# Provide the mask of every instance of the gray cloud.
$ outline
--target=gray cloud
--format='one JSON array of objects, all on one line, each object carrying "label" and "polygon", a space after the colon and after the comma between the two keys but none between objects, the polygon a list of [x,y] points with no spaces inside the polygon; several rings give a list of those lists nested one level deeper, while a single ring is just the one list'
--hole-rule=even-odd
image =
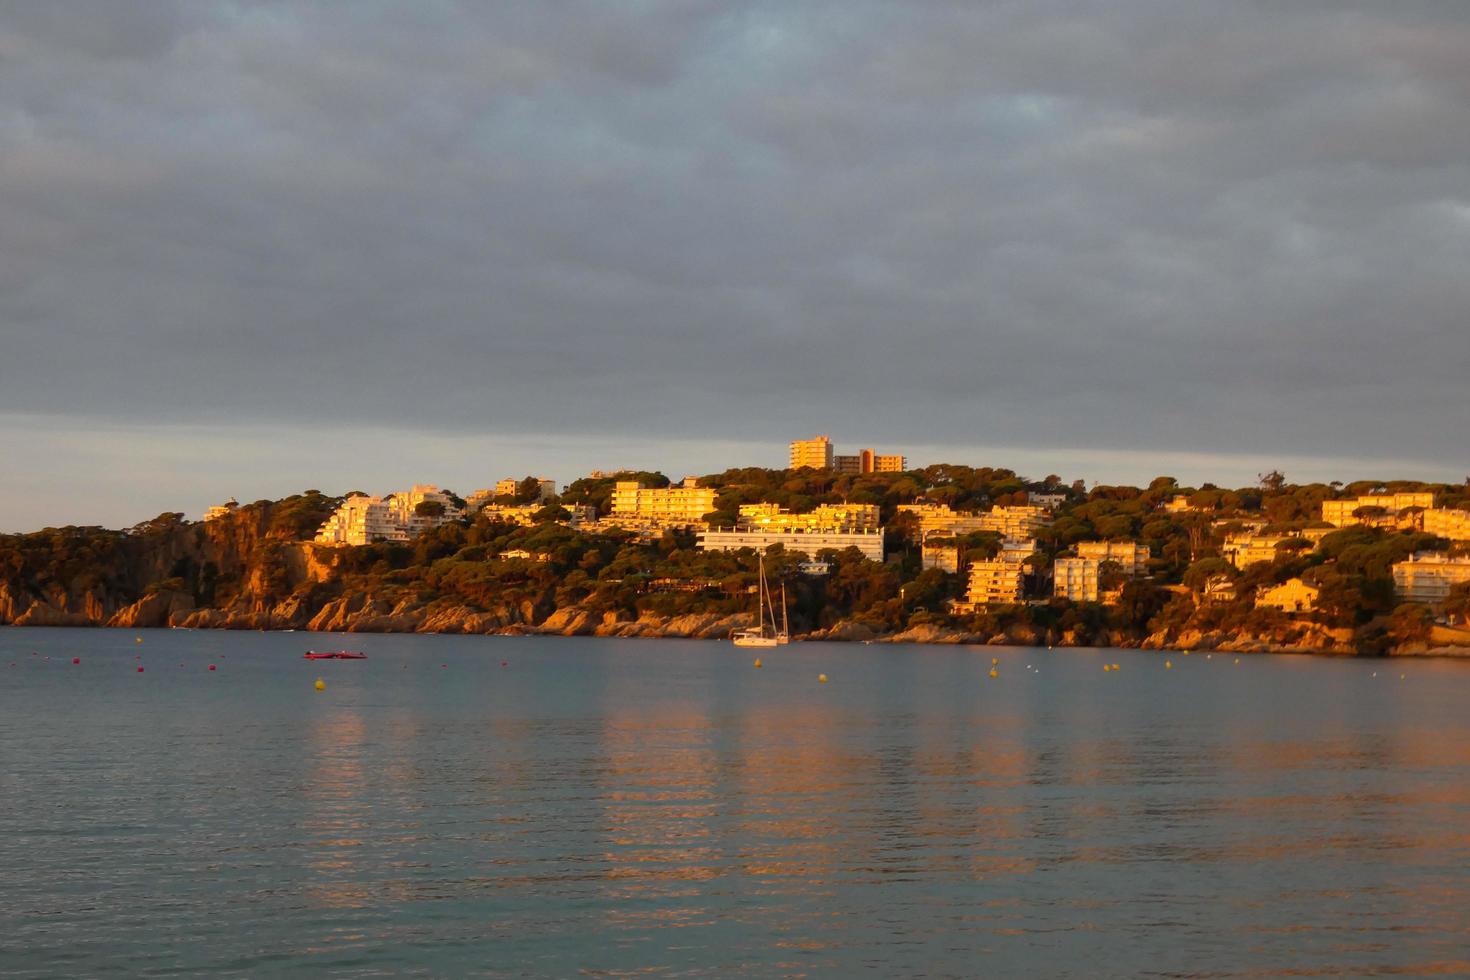
[{"label": "gray cloud", "polygon": [[1021,445],[1445,460],[1447,477],[1463,466],[1470,342],[1470,10],[1461,3],[1213,3],[1184,1],[879,4],[652,4],[10,4],[0,17],[0,412],[124,420],[279,423],[308,440],[311,426],[399,426],[440,433],[517,432],[781,440],[813,429],[884,444]]}]

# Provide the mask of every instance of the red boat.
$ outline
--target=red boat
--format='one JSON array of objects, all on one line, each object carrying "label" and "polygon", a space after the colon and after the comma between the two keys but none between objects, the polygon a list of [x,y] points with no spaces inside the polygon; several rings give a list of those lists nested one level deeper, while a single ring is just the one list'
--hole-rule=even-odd
[{"label": "red boat", "polygon": [[367,659],[366,654],[359,652],[341,651],[323,652],[308,651],[302,655],[304,659],[313,660],[356,660]]}]

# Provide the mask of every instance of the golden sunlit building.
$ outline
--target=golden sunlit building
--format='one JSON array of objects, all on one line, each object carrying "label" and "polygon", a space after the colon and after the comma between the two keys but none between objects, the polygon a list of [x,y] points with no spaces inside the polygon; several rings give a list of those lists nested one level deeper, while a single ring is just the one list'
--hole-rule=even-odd
[{"label": "golden sunlit building", "polygon": [[[1389,527],[1397,526],[1402,511],[1408,508],[1430,509],[1435,505],[1433,492],[1406,492],[1393,494],[1365,495],[1350,499],[1322,501],[1322,520],[1337,527],[1343,527],[1360,524]],[[1364,510],[1371,512],[1366,514],[1357,513]],[[1382,510],[1381,514],[1371,513]]]},{"label": "golden sunlit building", "polygon": [[808,468],[826,470],[832,468],[833,458],[833,448],[829,437],[825,435],[818,435],[809,439],[792,441],[789,445],[789,469]]},{"label": "golden sunlit building", "polygon": [[1309,613],[1313,611],[1319,595],[1319,589],[1298,578],[1293,578],[1284,583],[1258,593],[1255,604],[1259,608],[1271,608],[1290,613]]},{"label": "golden sunlit building", "polygon": [[748,548],[761,552],[778,543],[787,551],[801,551],[814,558],[823,550],[841,551],[856,547],[868,561],[882,562],[884,553],[884,536],[882,530],[809,531],[798,528],[735,528],[710,528],[700,531],[697,537],[699,549],[703,551],[730,551]]},{"label": "golden sunlit building", "polygon": [[1422,513],[1423,531],[1457,542],[1470,541],[1470,511],[1454,509],[1428,509]]},{"label": "golden sunlit building", "polygon": [[1437,603],[1446,598],[1453,586],[1470,581],[1470,557],[1451,557],[1441,552],[1419,552],[1406,561],[1394,564],[1392,569],[1396,594],[1404,600],[1427,603]]},{"label": "golden sunlit building", "polygon": [[1120,565],[1124,574],[1130,577],[1143,576],[1147,571],[1147,564],[1151,556],[1151,550],[1148,546],[1130,541],[1104,541],[1100,542],[1081,542],[1076,545],[1077,558],[1096,560],[1100,564],[1107,561],[1113,561]]},{"label": "golden sunlit building", "polygon": [[612,497],[610,518],[633,518],[687,525],[702,523],[704,515],[715,510],[716,489],[699,486],[697,478],[689,477],[677,486],[656,489],[644,487],[636,481],[619,481],[616,485]]},{"label": "golden sunlit building", "polygon": [[773,528],[777,529],[796,528],[812,531],[823,530],[876,530],[880,527],[879,506],[871,504],[823,504],[808,512],[792,513],[775,503],[760,503],[739,506],[739,526],[753,528]]}]

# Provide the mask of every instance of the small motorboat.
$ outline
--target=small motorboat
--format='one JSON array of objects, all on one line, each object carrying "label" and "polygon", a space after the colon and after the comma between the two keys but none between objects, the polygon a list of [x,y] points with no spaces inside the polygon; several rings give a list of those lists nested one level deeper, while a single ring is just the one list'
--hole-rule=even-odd
[{"label": "small motorboat", "polygon": [[367,659],[366,653],[347,651],[334,651],[324,652],[308,651],[303,654],[303,659],[314,660],[356,660]]}]

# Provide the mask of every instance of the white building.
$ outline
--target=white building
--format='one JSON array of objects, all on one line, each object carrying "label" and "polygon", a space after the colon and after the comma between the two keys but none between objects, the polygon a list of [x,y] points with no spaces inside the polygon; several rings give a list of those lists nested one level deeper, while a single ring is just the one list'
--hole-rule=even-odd
[{"label": "white building", "polygon": [[[462,514],[448,496],[433,485],[416,485],[410,491],[394,493],[385,498],[358,495],[348,498],[320,528],[314,540],[318,544],[341,545],[362,545],[381,540],[401,542],[407,541],[428,529],[458,519]],[[425,508],[421,514],[419,505],[426,503],[439,504],[440,508]]]},{"label": "white building", "polygon": [[1077,557],[1087,559],[1093,559],[1100,563],[1112,560],[1120,565],[1124,574],[1130,577],[1138,577],[1147,573],[1147,564],[1151,556],[1151,550],[1148,546],[1131,541],[1093,541],[1076,544]]}]

